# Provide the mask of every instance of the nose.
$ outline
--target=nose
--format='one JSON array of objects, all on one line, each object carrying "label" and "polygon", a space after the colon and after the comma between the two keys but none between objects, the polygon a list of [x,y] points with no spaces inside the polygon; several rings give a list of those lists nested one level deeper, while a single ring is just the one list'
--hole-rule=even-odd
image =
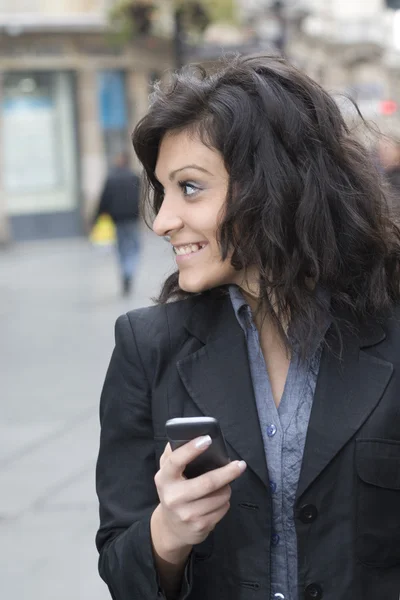
[{"label": "nose", "polygon": [[153,223],[153,230],[158,236],[163,237],[172,232],[176,232],[183,227],[183,222],[173,202],[168,201],[166,195],[158,213]]}]

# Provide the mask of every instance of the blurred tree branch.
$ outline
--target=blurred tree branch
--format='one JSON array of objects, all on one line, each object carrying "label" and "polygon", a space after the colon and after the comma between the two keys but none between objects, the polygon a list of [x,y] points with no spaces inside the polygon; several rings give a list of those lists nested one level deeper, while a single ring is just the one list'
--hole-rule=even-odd
[{"label": "blurred tree branch", "polygon": [[230,23],[237,23],[235,0],[117,0],[108,14],[111,27],[111,38],[114,44],[123,45],[131,42],[136,39],[145,38],[156,35],[160,36],[160,21],[167,16],[169,21],[172,25],[172,32],[165,28],[165,36],[170,38],[174,46],[176,67],[180,67],[183,63],[184,43],[187,39],[199,39],[210,24],[219,22]]}]

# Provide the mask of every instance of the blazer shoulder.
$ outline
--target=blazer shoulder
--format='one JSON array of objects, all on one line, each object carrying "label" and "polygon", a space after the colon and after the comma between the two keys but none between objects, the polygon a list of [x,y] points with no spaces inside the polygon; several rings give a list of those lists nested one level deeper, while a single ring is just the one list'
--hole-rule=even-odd
[{"label": "blazer shoulder", "polygon": [[377,351],[380,357],[396,365],[400,365],[400,304],[396,304],[391,310],[389,315],[386,315],[378,319],[375,323],[382,333],[380,336],[378,328],[378,337],[376,342],[378,342]]},{"label": "blazer shoulder", "polygon": [[135,339],[138,349],[148,350],[153,353],[162,353],[166,350],[174,352],[180,348],[192,331],[191,325],[193,320],[205,331],[213,327],[213,322],[222,298],[226,296],[217,289],[190,296],[185,299],[164,304],[145,307],[133,310],[119,318],[117,322],[117,330],[126,334],[131,329],[130,335]]},{"label": "blazer shoulder", "polygon": [[148,325],[160,322],[164,322],[167,318],[183,321],[185,317],[189,315],[192,309],[197,302],[199,297],[197,295],[186,299],[176,301],[163,304],[157,304],[132,310],[127,313],[128,319],[132,322],[142,322]]},{"label": "blazer shoulder", "polygon": [[397,303],[394,308],[394,312],[393,310],[394,317],[398,324],[399,322],[400,324],[400,303]]},{"label": "blazer shoulder", "polygon": [[388,336],[400,346],[400,304],[396,304],[393,309],[391,314],[389,318],[387,318],[383,326],[386,334]]},{"label": "blazer shoulder", "polygon": [[[186,299],[165,304],[144,307],[130,311],[125,316],[123,327],[130,327],[138,343],[153,346],[155,345],[162,348],[166,343],[170,343],[172,337],[180,337],[181,333],[185,330],[185,325],[195,305],[199,302],[200,296],[194,296]],[[121,322],[124,317],[120,317]]]}]

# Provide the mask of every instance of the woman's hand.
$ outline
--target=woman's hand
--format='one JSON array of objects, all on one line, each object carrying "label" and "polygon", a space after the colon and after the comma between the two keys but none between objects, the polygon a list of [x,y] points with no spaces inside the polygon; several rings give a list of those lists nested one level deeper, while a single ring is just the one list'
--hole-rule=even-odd
[{"label": "woman's hand", "polygon": [[153,514],[152,523],[152,532],[153,544],[158,555],[168,557],[183,555],[187,557],[193,545],[202,542],[229,510],[230,504],[231,489],[229,484],[240,476],[246,468],[246,464],[242,461],[234,461],[223,467],[214,470],[192,479],[186,479],[183,474],[187,464],[207,449],[211,442],[211,438],[207,436],[191,441],[173,452],[168,444],[160,460],[160,468],[155,477],[155,482],[160,500],[160,504]]}]

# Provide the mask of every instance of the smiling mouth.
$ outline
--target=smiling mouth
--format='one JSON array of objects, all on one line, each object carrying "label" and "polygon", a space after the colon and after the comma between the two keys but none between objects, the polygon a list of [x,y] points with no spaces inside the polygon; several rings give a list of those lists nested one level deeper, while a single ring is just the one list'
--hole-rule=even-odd
[{"label": "smiling mouth", "polygon": [[174,253],[178,256],[186,256],[198,252],[206,247],[207,243],[203,242],[202,243],[190,244],[184,246],[174,247],[176,246],[173,247]]}]

